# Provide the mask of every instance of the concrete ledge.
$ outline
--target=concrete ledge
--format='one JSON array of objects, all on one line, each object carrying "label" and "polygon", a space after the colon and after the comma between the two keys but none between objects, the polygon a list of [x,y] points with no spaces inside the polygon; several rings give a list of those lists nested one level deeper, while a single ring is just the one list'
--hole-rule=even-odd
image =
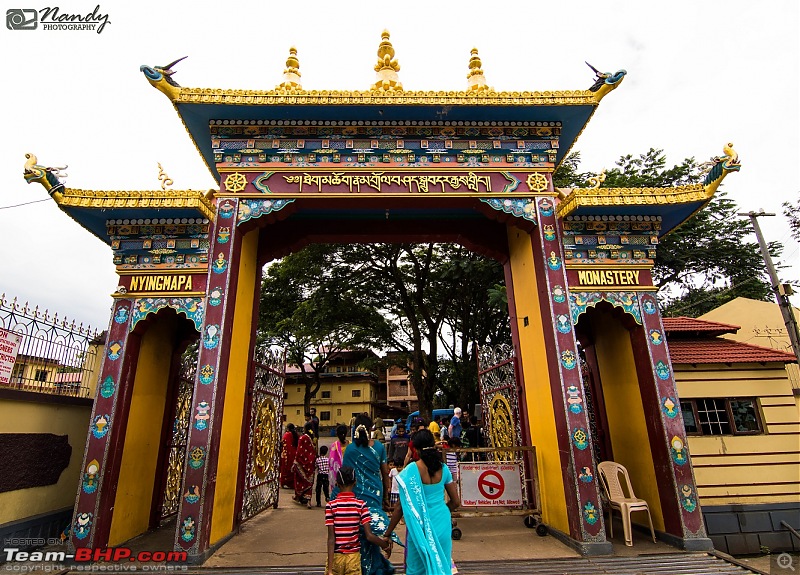
[{"label": "concrete ledge", "polygon": [[568,535],[558,530],[548,526],[549,534],[562,543],[573,549],[583,556],[592,556],[613,555],[613,547],[611,543],[607,541],[599,542],[583,542],[575,540]]},{"label": "concrete ledge", "polygon": [[191,565],[201,565],[222,546],[238,533],[235,532],[231,532],[209,547],[205,552],[196,555],[188,554],[187,559],[187,563]]}]

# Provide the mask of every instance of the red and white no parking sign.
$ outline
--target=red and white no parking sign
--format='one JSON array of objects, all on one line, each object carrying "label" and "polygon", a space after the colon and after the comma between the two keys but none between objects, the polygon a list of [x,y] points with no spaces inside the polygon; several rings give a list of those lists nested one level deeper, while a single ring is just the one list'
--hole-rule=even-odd
[{"label": "red and white no parking sign", "polygon": [[479,507],[488,506],[522,506],[521,482],[519,464],[469,463],[461,463],[460,468],[461,490],[462,505]]},{"label": "red and white no parking sign", "polygon": [[505,483],[502,476],[496,470],[486,470],[479,474],[477,481],[477,486],[480,493],[482,495],[488,499],[493,500],[501,498],[505,489]]}]

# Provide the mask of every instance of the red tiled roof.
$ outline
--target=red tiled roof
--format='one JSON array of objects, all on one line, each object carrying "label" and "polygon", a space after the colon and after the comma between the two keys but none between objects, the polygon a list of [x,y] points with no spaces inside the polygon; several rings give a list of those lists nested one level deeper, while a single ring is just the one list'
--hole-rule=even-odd
[{"label": "red tiled roof", "polygon": [[664,317],[663,320],[664,329],[667,335],[694,333],[698,335],[713,336],[729,333],[735,333],[739,330],[741,326],[716,322],[694,318],[681,316],[677,317]]},{"label": "red tiled roof", "polygon": [[672,364],[736,363],[754,363],[771,362],[796,363],[795,355],[782,351],[720,338],[713,339],[673,339],[668,342]]}]

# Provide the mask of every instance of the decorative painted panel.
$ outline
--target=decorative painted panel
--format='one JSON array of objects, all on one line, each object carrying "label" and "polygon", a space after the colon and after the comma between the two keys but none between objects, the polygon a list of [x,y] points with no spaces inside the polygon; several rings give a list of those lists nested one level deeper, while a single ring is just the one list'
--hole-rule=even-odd
[{"label": "decorative painted panel", "polygon": [[565,489],[571,490],[574,495],[567,495],[567,505],[576,505],[579,509],[579,525],[580,533],[571,535],[582,542],[605,542],[605,536],[593,455],[594,448],[591,442],[582,375],[574,329],[574,321],[564,288],[568,284],[560,242],[559,223],[554,213],[553,198],[541,197],[536,200],[539,213],[539,224],[538,228],[545,270],[546,291],[551,297],[547,299],[556,348],[550,351],[551,356],[557,361],[561,386],[561,406],[554,402],[554,408],[562,411],[566,429],[559,429],[558,434],[567,433],[570,441],[570,463],[564,475],[565,482],[569,481]]},{"label": "decorative painted panel", "polygon": [[225,382],[218,377],[223,350],[227,349],[227,344],[224,340],[226,321],[230,321],[235,299],[221,295],[231,293],[231,275],[236,264],[232,262],[237,230],[235,225],[238,201],[223,197],[217,199],[218,216],[210,231],[211,238],[210,261],[206,285],[214,286],[209,296],[209,304],[202,319],[197,373],[194,382],[193,397],[189,411],[192,423],[189,427],[186,464],[178,515],[178,528],[175,541],[176,549],[186,550],[191,555],[201,554],[208,542],[203,539],[209,534],[208,515],[210,511],[206,505],[207,490],[209,485],[209,459],[216,456],[213,450],[217,448],[211,441],[217,427],[221,424],[221,412],[217,412],[218,398],[224,394]]},{"label": "decorative painted panel", "polygon": [[672,371],[667,342],[663,338],[664,330],[656,299],[653,294],[643,294],[640,301],[642,322],[646,336],[646,342],[653,375],[652,384],[656,386],[660,406],[659,415],[664,432],[663,440],[669,447],[672,477],[661,480],[668,480],[675,486],[680,504],[680,514],[685,538],[705,538],[706,534],[701,513],[697,501],[697,490],[688,450],[688,446],[682,414],[678,402],[677,390]]},{"label": "decorative painted panel", "polygon": [[226,121],[211,121],[212,148],[218,169],[260,166],[289,167],[330,167],[336,169],[347,167],[427,167],[441,165],[456,167],[482,167],[506,169],[511,166],[518,167],[552,168],[559,149],[561,122],[517,122],[515,126],[504,126],[502,122],[450,122],[432,123],[402,122],[316,123],[275,120],[233,125]]},{"label": "decorative painted panel", "polygon": [[106,352],[101,371],[99,391],[93,405],[81,469],[81,479],[76,498],[72,523],[72,542],[75,547],[94,547],[96,522],[100,519],[110,522],[111,516],[99,518],[101,496],[105,495],[103,480],[108,462],[108,453],[114,434],[121,432],[115,424],[119,407],[119,389],[125,358],[124,354],[128,341],[133,302],[125,299],[117,299],[114,304],[107,337]]}]

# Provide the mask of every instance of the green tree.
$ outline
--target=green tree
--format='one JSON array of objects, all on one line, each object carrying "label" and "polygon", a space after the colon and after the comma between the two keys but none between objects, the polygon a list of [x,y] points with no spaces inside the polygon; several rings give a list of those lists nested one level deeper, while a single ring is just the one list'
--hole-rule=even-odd
[{"label": "green tree", "polygon": [[[726,197],[725,192],[717,192],[714,198],[699,212],[660,240],[653,270],[653,276],[665,315],[700,315],[736,297],[745,297],[762,300],[771,300],[771,291],[757,243],[748,239],[752,234],[748,221],[737,216],[738,209],[734,201]],[[692,157],[668,169],[662,149],[652,149],[638,156],[628,155],[620,157],[615,167],[607,172],[603,187],[671,187],[695,183],[701,179],[699,167]],[[564,162],[554,178],[562,187],[586,187],[589,174],[578,172],[580,157],[574,153]],[[776,256],[781,252],[780,244],[772,243],[769,250]]]},{"label": "green tree", "polygon": [[[429,416],[436,393],[445,393],[461,403],[473,402],[476,392],[476,370],[470,342],[496,343],[510,339],[509,323],[505,303],[500,307],[489,291],[502,289],[503,271],[500,264],[472,253],[462,247],[448,244],[313,245],[270,267],[262,288],[261,317],[265,339],[288,348],[291,362],[301,365],[300,360],[318,369],[324,368],[326,357],[316,352],[321,346],[335,350],[334,321],[358,310],[358,326],[375,325],[381,330],[372,340],[399,352],[392,360],[410,369],[412,382],[420,403],[420,412]],[[439,367],[441,358],[446,358],[459,369],[443,372]],[[309,396],[319,387],[311,372],[306,389]],[[381,323],[367,314],[367,310],[383,319]],[[324,316],[324,325],[320,326],[320,315]],[[443,373],[449,374],[446,380],[440,379]],[[347,334],[357,335],[351,328]],[[367,341],[362,334],[358,341]]]},{"label": "green tree", "polygon": [[441,362],[439,384],[445,403],[464,406],[479,402],[477,363],[473,344],[484,345],[495,345],[511,342],[510,324],[505,287],[500,282],[504,281],[503,266],[498,262],[459,248],[454,251],[444,272],[446,279],[456,286],[455,296],[445,315],[444,324],[446,328],[441,336],[442,346],[446,352],[445,361]]},{"label": "green tree", "polygon": [[257,345],[278,346],[286,349],[288,363],[298,366],[301,370],[301,380],[304,384],[304,411],[308,413],[311,397],[315,395],[321,386],[321,376],[333,357],[342,351],[383,346],[391,340],[391,326],[379,311],[363,302],[356,291],[341,282],[326,269],[327,247],[316,245],[292,254],[267,268],[261,286]]},{"label": "green tree", "polygon": [[784,216],[787,218],[790,228],[790,233],[793,239],[800,242],[800,196],[793,205],[791,202],[785,202],[782,204]]}]

